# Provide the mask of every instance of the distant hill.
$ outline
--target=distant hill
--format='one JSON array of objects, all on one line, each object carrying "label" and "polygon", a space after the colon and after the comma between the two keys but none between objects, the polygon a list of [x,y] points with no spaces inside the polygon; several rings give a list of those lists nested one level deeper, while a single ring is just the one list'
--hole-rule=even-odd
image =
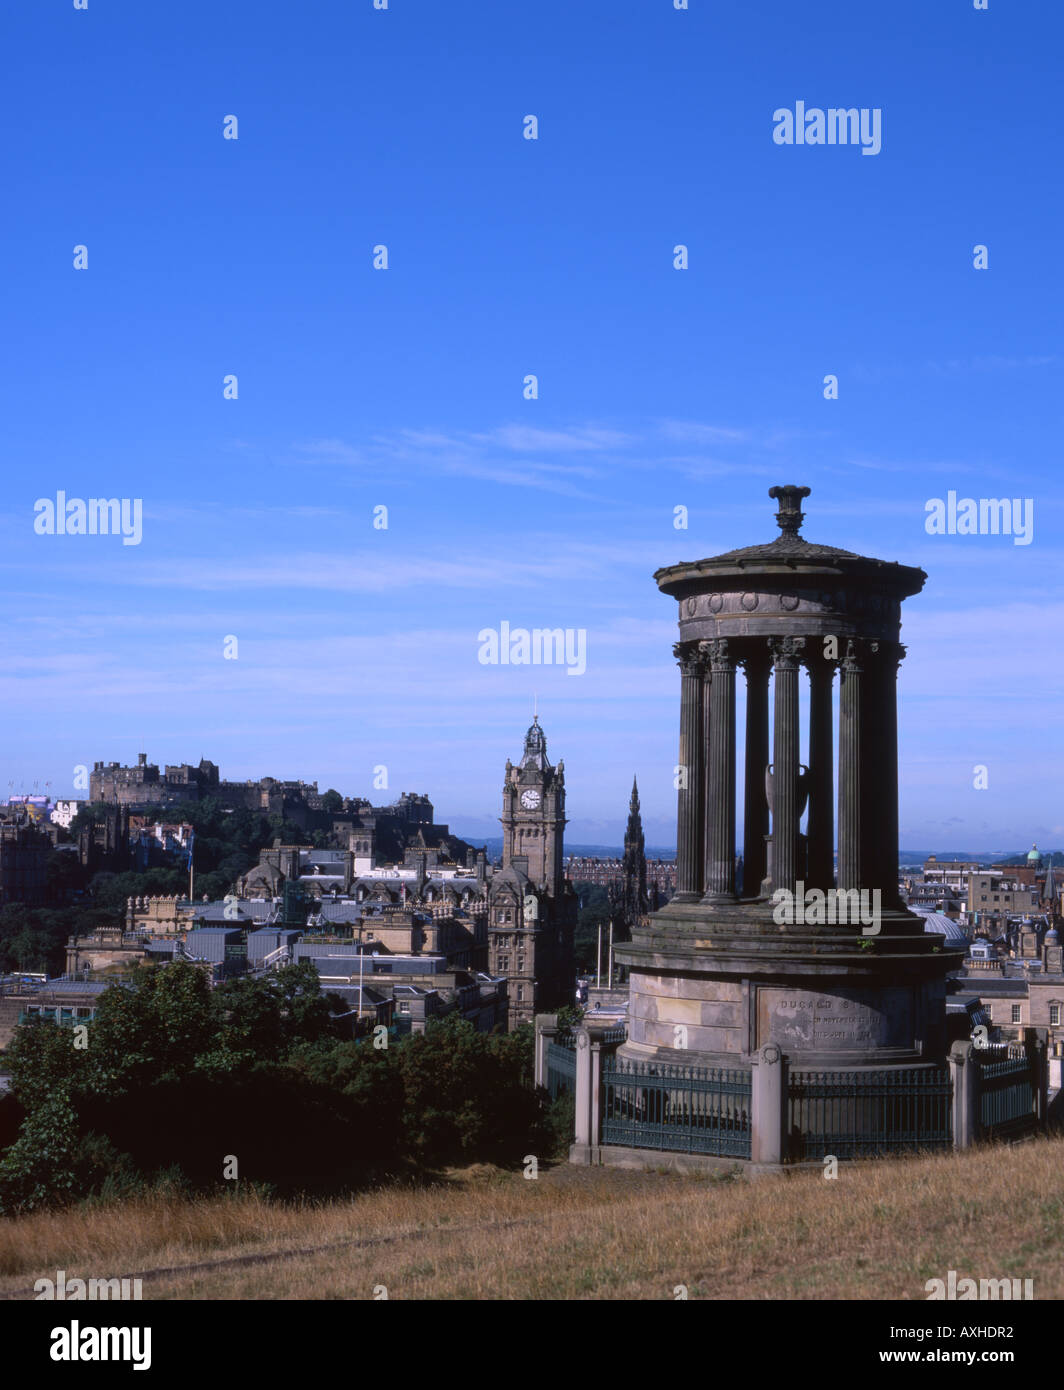
[{"label": "distant hill", "polygon": [[[975,851],[967,850],[929,849],[912,850],[906,849],[899,850],[899,858],[902,863],[922,863],[933,854],[940,861],[959,861],[966,860],[993,863],[1022,864],[1027,862],[1028,847],[1022,851],[1011,849],[1000,849]],[[1064,854],[1056,850],[1053,854],[1055,863],[1064,862]],[[1048,857],[1048,852],[1043,852],[1044,857]]]},{"label": "distant hill", "polygon": [[[899,849],[899,862],[903,865],[923,864],[933,853],[939,861],[972,861],[1018,865],[1027,863],[1028,848],[1023,850],[999,849],[973,851],[966,849]],[[623,846],[565,841],[565,854],[581,857],[622,858]],[[484,837],[464,832],[460,825],[454,825],[452,831],[477,846],[486,845],[490,858],[501,858],[503,841],[501,836]],[[675,847],[656,847],[648,845],[645,852],[648,859],[676,859]],[[1064,865],[1064,851],[1043,851],[1044,860],[1051,858],[1056,866]]]}]

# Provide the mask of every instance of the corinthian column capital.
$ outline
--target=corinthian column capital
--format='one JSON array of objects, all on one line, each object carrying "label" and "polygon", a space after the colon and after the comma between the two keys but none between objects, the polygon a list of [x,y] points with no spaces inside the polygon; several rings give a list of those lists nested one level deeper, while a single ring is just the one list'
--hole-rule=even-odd
[{"label": "corinthian column capital", "polygon": [[729,640],[725,638],[718,638],[705,641],[699,644],[708,662],[711,671],[725,673],[736,669],[736,658],[732,653]]},{"label": "corinthian column capital", "polygon": [[700,650],[702,643],[687,642],[674,644],[673,653],[682,674],[686,676],[697,676],[703,672],[705,663],[704,658]]},{"label": "corinthian column capital", "polygon": [[801,655],[806,645],[805,638],[788,636],[768,638],[768,645],[777,669],[796,669]]}]

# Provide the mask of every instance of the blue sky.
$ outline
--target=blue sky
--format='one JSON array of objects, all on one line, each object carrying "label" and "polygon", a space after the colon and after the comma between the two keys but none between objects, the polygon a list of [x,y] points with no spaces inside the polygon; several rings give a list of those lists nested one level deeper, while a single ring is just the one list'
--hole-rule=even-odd
[{"label": "blue sky", "polygon": [[[1064,18],[1049,2],[769,3],[651,0],[492,0],[316,0],[313,5],[92,0],[84,13],[57,2],[6,9],[3,450],[0,794],[50,782],[52,795],[72,795],[74,766],[99,759],[217,760],[225,777],[299,776],[378,800],[372,768],[387,766],[390,792],[426,791],[452,825],[491,834],[506,756],[517,757],[536,691],[552,757],[565,758],[572,840],[617,839],[635,771],[652,844],[672,839],[678,695],[674,607],[650,578],[656,567],[773,537],[772,483],[807,483],[807,537],[925,568],[930,582],[905,608],[900,716],[902,844],[974,848],[1064,844],[1060,754],[1061,309],[1058,63]],[[588,672],[479,665],[477,632],[501,623],[587,629]],[[925,534],[925,502],[952,489],[962,496],[1034,498],[1034,541]],[[796,104],[882,109],[882,151],[774,144],[772,112]],[[66,496],[142,498],[143,540],[34,534],[34,501]],[[538,375],[539,400],[523,399],[525,374]],[[989,270],[973,269],[974,245],[988,246]],[[689,247],[689,270],[672,268],[677,243]],[[987,765],[989,789],[973,790],[974,765]],[[673,529],[675,506],[689,507],[689,531]],[[238,375],[239,399],[222,399],[227,373]],[[538,116],[539,140],[523,139],[525,115]],[[838,374],[839,399],[823,399],[827,373]],[[73,269],[74,246],[88,246],[88,269]]]}]

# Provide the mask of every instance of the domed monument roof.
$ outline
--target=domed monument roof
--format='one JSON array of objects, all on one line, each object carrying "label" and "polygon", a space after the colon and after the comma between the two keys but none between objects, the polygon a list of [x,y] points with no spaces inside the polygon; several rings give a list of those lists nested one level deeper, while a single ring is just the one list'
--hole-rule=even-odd
[{"label": "domed monument roof", "polygon": [[859,638],[883,642],[897,642],[902,600],[921,591],[927,577],[923,569],[863,556],[841,548],[813,543],[799,535],[804,515],[799,504],[811,492],[807,486],[786,485],[769,488],[769,495],[779,504],[775,519],[781,534],[772,542],[735,549],[706,559],[675,564],[654,572],[659,589],[679,601],[680,642],[788,636],[805,639],[832,639],[836,644]]},{"label": "domed monument roof", "polygon": [[1040,863],[1042,858],[1036,844],[1033,844],[1031,849],[1028,853],[1027,858],[1028,863]]},{"label": "domed monument roof", "polygon": [[833,574],[842,579],[858,578],[875,582],[899,598],[919,592],[927,578],[924,570],[859,555],[844,549],[810,542],[799,534],[805,514],[800,508],[801,501],[812,491],[807,486],[783,485],[769,488],[769,496],[779,503],[775,518],[781,534],[770,542],[736,549],[698,561],[681,563],[659,569],[654,576],[663,591],[680,598],[710,577],[734,577],[740,587],[750,581],[752,571],[770,575],[815,576],[817,586],[824,586],[826,575]]}]

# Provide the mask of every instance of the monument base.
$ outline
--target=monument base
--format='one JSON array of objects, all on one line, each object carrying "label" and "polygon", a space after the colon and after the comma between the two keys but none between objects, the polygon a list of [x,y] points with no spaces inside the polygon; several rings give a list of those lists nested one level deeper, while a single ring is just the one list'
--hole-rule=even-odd
[{"label": "monument base", "polygon": [[648,926],[614,949],[616,958],[630,968],[628,1038],[619,1055],[631,1059],[697,1066],[747,1066],[759,1048],[771,1043],[783,1050],[792,1066],[829,1069],[909,1065],[942,1060],[946,1054],[945,976],[959,966],[964,954],[924,931],[922,919],[898,906],[882,911],[874,936],[850,925],[778,925],[773,919],[771,901],[760,899],[725,905],[671,903],[652,917]]}]

